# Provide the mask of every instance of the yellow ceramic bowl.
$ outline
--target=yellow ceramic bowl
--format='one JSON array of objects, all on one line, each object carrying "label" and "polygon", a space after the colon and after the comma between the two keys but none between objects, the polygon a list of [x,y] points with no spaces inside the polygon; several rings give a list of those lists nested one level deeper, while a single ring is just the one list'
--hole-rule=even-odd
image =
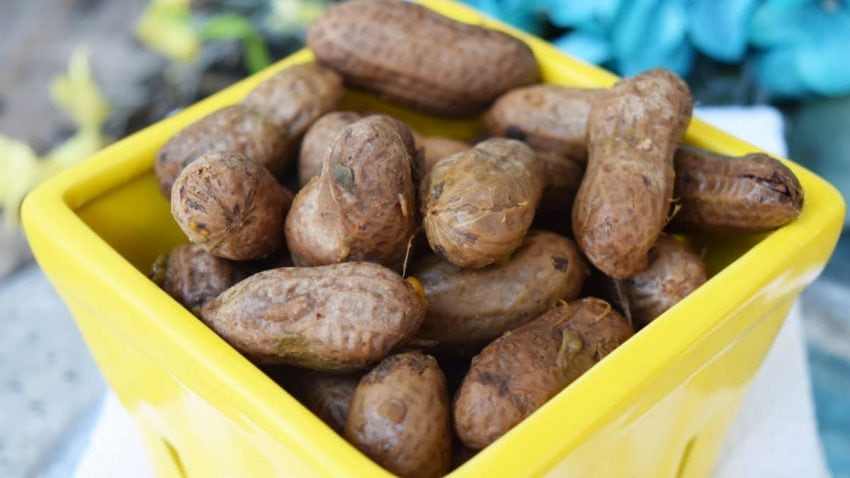
[{"label": "yellow ceramic bowl", "polygon": [[[175,132],[208,113],[235,102],[259,82],[281,68],[311,59],[310,53],[302,50],[268,69],[114,145],[40,187],[28,197],[23,209],[25,228],[38,261],[71,310],[104,375],[138,422],[160,476],[381,476],[387,473],[353,448],[145,276],[155,256],[186,240],[170,217],[167,202],[158,192],[152,168],[156,151]],[[452,473],[452,477],[535,476],[546,474],[581,477],[655,476],[705,476],[710,472],[722,441],[747,387],[796,297],[820,272],[835,245],[845,213],[842,199],[833,187],[800,166],[787,161],[805,188],[805,207],[794,223],[761,237],[695,238],[706,251],[712,279],[639,333],[497,442]],[[422,3],[458,20],[510,31],[525,40],[536,53],[546,82],[589,87],[609,86],[616,76],[567,57],[539,39],[519,33],[452,2],[434,0]],[[437,120],[402,110],[362,94],[349,94],[347,106],[395,113],[423,132],[470,137],[479,127],[478,122]],[[758,149],[694,119],[685,138],[690,143],[731,155]]]}]

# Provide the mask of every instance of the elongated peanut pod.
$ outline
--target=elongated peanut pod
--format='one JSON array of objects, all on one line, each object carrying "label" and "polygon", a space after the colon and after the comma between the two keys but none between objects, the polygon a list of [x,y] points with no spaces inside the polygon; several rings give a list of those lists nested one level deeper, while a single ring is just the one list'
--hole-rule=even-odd
[{"label": "elongated peanut pod", "polygon": [[575,244],[568,238],[546,231],[530,231],[520,246],[507,261],[479,269],[461,269],[434,255],[424,258],[413,267],[411,273],[424,284],[428,307],[426,319],[418,334],[420,338],[437,341],[440,345],[456,347],[479,347],[535,318],[562,300],[572,300],[577,298],[590,269]]},{"label": "elongated peanut pod", "polygon": [[202,320],[238,350],[259,362],[295,365],[322,371],[343,371],[359,369],[381,360],[394,348],[412,338],[424,318],[425,303],[409,283],[393,271],[373,263],[353,262],[310,268],[281,268],[258,273],[238,283],[205,305],[201,311]]},{"label": "elongated peanut pod", "polygon": [[486,347],[473,359],[471,367],[460,388],[454,406],[455,428],[464,445],[475,450],[482,449],[503,435],[608,354],[632,335],[631,327],[607,302],[595,298],[587,298],[555,307],[531,322],[499,338]]},{"label": "elongated peanut pod", "polygon": [[754,233],[768,231],[782,226],[794,220],[800,214],[804,197],[802,186],[790,169],[777,160],[761,153],[753,153],[740,157],[730,157],[685,145],[677,151],[675,158],[676,178],[674,194],[681,208],[672,219],[670,229],[688,232],[709,232],[713,233],[736,232]]},{"label": "elongated peanut pod", "polygon": [[588,165],[574,204],[572,214],[572,227],[579,246],[593,264],[610,277],[621,279],[633,276],[647,267],[647,254],[666,224],[673,195],[674,174],[673,157],[691,117],[692,99],[687,86],[681,78],[666,70],[656,69],[618,83],[593,103],[588,122]]},{"label": "elongated peanut pod", "polygon": [[320,61],[339,71],[350,84],[376,92],[392,100],[429,112],[446,116],[471,116],[486,108],[497,96],[510,89],[536,82],[539,76],[538,65],[530,48],[521,41],[504,33],[452,20],[419,5],[395,0],[353,0],[331,7],[308,30],[307,43]]}]

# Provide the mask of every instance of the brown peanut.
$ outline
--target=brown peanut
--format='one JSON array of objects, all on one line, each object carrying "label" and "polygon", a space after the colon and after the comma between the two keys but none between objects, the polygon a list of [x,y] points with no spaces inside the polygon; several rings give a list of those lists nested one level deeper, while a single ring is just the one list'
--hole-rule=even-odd
[{"label": "brown peanut", "polygon": [[532,52],[523,42],[504,33],[451,20],[422,6],[396,0],[352,0],[329,8],[308,30],[307,43],[319,60],[340,72],[349,84],[375,92],[392,100],[424,111],[446,116],[470,116],[482,111],[498,96],[509,89],[533,83],[539,78],[538,65]]},{"label": "brown peanut", "polygon": [[692,109],[692,98],[685,82],[669,71],[656,69],[618,83],[593,103],[588,121],[588,165],[573,206],[572,227],[579,246],[591,262],[605,274],[616,279],[630,278],[646,268],[648,253],[666,223],[672,200],[674,176],[673,157],[689,122]]},{"label": "brown peanut", "polygon": [[283,245],[283,223],[292,200],[292,194],[277,182],[267,170],[257,163],[237,153],[221,152],[206,155],[198,159],[185,168],[175,181],[171,197],[171,211],[174,218],[190,241],[200,245],[213,255],[227,259],[244,260],[263,258],[273,253]]},{"label": "brown peanut", "polygon": [[373,115],[358,121],[343,129],[326,155],[320,176],[310,181],[296,196],[290,213],[286,221],[286,239],[295,264],[301,266],[330,264],[347,261],[370,261],[396,268],[402,261],[410,238],[415,230],[415,199],[412,172],[413,139],[407,127],[398,121],[383,115]]},{"label": "brown peanut", "polygon": [[782,226],[794,220],[800,214],[804,197],[802,186],[791,170],[776,159],[761,153],[753,153],[740,157],[731,157],[684,145],[675,154],[676,177],[674,195],[681,206],[670,223],[671,229],[690,232],[729,233],[750,233],[765,232]]},{"label": "brown peanut", "polygon": [[298,140],[318,118],[337,107],[345,93],[342,83],[342,78],[332,70],[317,63],[305,63],[291,66],[282,70],[261,83],[242,100],[243,104],[266,117],[278,125],[292,142]]},{"label": "brown peanut", "polygon": [[248,276],[248,270],[242,265],[215,256],[206,251],[202,246],[195,244],[185,244],[173,248],[169,254],[160,257],[152,267],[152,279],[159,285],[172,297],[189,310],[195,312],[206,303],[234,284]]},{"label": "brown peanut", "polygon": [[484,118],[488,132],[493,136],[501,136],[524,141],[537,151],[551,153],[559,157],[568,157],[578,161],[584,161],[587,157],[587,145],[586,140],[587,122],[592,103],[605,90],[581,88],[574,88],[548,84],[540,84],[511,90],[500,97],[487,112]]},{"label": "brown peanut", "polygon": [[381,360],[394,348],[412,338],[424,318],[425,304],[413,286],[393,271],[373,263],[355,262],[310,268],[281,268],[258,273],[238,283],[205,305],[200,312],[203,320],[237,350],[262,363],[290,364],[323,371],[343,371],[359,369]]},{"label": "brown peanut", "polygon": [[485,344],[535,318],[562,300],[576,299],[590,270],[577,247],[570,239],[546,231],[530,231],[520,246],[505,263],[494,264],[481,269],[463,270],[434,255],[428,256],[414,265],[410,273],[422,282],[428,304],[427,316],[418,334],[420,338],[437,341],[441,345],[460,347],[464,349]]},{"label": "brown peanut", "polygon": [[707,280],[705,265],[701,257],[672,237],[663,235],[649,251],[649,264],[647,269],[632,277],[621,282],[620,286],[626,300],[629,314],[638,326],[645,326],[696,289]]},{"label": "brown peanut", "polygon": [[604,301],[593,298],[587,298],[555,307],[531,322],[499,338],[486,347],[474,358],[469,372],[464,379],[454,405],[455,428],[464,445],[475,450],[482,449],[500,437],[533,412],[631,336],[632,330],[625,320]]},{"label": "brown peanut", "polygon": [[433,357],[417,352],[407,352],[390,356],[377,365],[373,370],[363,377],[354,392],[345,427],[345,437],[356,447],[394,474],[405,477],[439,477],[447,472],[451,461],[451,432],[449,404],[445,376]]},{"label": "brown peanut", "polygon": [[500,138],[494,138],[480,143],[470,150],[440,160],[422,182],[420,194],[424,217],[424,227],[432,249],[457,267],[480,268],[507,257],[520,245],[531,223],[543,190],[542,164],[529,147],[518,141]]}]

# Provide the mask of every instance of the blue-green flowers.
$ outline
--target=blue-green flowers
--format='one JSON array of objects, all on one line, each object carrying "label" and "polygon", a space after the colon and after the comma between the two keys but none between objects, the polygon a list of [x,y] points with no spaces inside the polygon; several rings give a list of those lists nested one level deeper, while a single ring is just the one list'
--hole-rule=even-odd
[{"label": "blue-green flowers", "polygon": [[465,0],[487,14],[501,19],[536,34],[544,33],[547,21],[562,32],[551,40],[562,50],[587,61],[608,66],[627,76],[654,67],[665,67],[685,76],[691,71],[698,54],[718,62],[733,64],[753,62],[760,87],[773,97],[798,97],[811,94],[839,95],[850,91],[850,4],[838,0],[600,0],[591,2],[580,0]]}]

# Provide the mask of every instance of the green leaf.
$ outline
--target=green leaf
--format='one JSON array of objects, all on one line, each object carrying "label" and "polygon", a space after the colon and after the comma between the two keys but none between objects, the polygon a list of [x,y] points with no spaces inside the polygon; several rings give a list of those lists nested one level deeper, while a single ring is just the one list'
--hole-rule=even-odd
[{"label": "green leaf", "polygon": [[265,68],[271,64],[271,60],[264,40],[261,35],[256,34],[246,37],[243,41],[243,46],[245,58],[245,64],[247,68],[251,73],[255,73]]},{"label": "green leaf", "polygon": [[223,13],[211,16],[202,29],[200,35],[203,40],[243,40],[258,34],[257,29],[245,18],[236,14]]}]

